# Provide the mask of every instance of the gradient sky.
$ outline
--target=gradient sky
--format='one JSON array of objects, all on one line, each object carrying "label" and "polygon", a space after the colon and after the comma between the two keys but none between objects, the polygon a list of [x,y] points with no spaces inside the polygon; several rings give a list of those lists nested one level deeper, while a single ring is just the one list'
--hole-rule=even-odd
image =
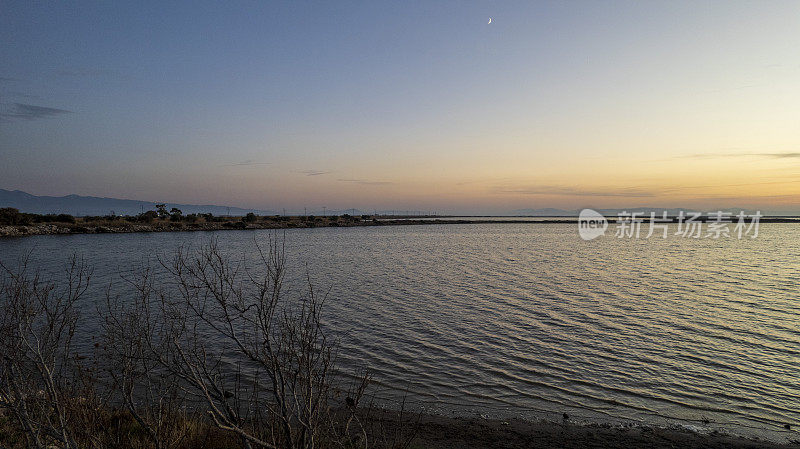
[{"label": "gradient sky", "polygon": [[434,210],[453,213],[505,213],[519,208],[636,207],[741,207],[800,213],[800,1],[722,1],[540,2],[183,2],[58,2],[0,1],[0,187],[50,195],[79,194],[171,202],[224,204],[263,209],[341,208]]}]

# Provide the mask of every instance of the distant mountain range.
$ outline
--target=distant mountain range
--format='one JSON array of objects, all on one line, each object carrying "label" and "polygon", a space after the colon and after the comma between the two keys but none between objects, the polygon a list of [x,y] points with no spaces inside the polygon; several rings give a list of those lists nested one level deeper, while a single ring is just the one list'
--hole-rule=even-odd
[{"label": "distant mountain range", "polygon": [[[117,215],[136,215],[144,211],[155,210],[157,202],[101,197],[72,195],[60,196],[37,196],[18,190],[10,190],[0,189],[0,207],[11,207],[25,213],[48,214],[59,214],[64,213],[76,216],[104,216],[113,213]],[[181,210],[183,214],[200,213],[211,213],[217,216],[223,215],[242,216],[250,212],[260,215],[275,215],[283,213],[284,211],[250,209],[220,205],[199,205],[172,203],[164,203],[168,209],[175,207]],[[405,210],[366,211],[358,209],[309,209],[305,212],[311,215],[340,215],[344,214],[359,215],[376,213],[383,215],[421,215],[425,213],[421,211]],[[297,215],[301,211],[286,211],[290,215]]]},{"label": "distant mountain range", "polygon": [[226,215],[241,216],[251,212],[260,215],[275,215],[276,211],[266,210],[248,209],[216,205],[199,205],[168,203],[88,196],[71,195],[61,196],[40,196],[32,195],[22,191],[0,189],[0,207],[12,207],[26,213],[47,214],[59,214],[63,213],[78,216],[99,216],[113,213],[117,215],[136,215],[144,211],[155,210],[157,204],[165,204],[168,210],[174,207],[180,209],[184,214],[199,213],[211,213],[215,215]]},{"label": "distant mountain range", "polygon": [[[64,213],[76,216],[101,216],[113,213],[117,215],[136,215],[144,211],[155,210],[156,202],[100,197],[72,195],[60,196],[35,196],[22,191],[0,189],[0,207],[12,207],[26,213],[49,214],[57,214]],[[251,212],[260,215],[276,215],[284,211],[250,209],[220,205],[201,205],[165,203],[168,209],[175,207],[181,210],[184,214],[199,213],[211,213],[218,216],[223,215],[241,216]],[[380,215],[425,215],[431,212],[408,210],[388,210],[366,211],[358,209],[315,209],[307,209],[307,213],[313,215],[340,215],[344,214],[359,215],[376,213]],[[577,217],[581,209],[572,210],[552,208],[510,210],[507,216],[570,217]],[[659,216],[666,210],[669,216],[677,216],[681,210],[686,212],[697,211],[693,209],[639,207],[623,209],[595,209],[605,216],[615,217],[622,211],[643,213],[646,218],[652,210]],[[736,214],[742,209],[728,208],[721,211]],[[291,215],[299,214],[299,211],[286,211]],[[773,212],[771,215],[792,215],[790,214]],[[754,209],[744,211],[749,214],[755,213]]]}]

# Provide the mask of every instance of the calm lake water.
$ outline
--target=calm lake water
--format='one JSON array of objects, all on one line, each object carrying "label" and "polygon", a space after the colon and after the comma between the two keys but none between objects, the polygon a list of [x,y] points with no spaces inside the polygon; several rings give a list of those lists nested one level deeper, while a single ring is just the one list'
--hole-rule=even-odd
[{"label": "calm lake water", "polygon": [[[367,365],[375,374],[379,397],[398,398],[407,391],[410,403],[432,412],[511,417],[559,419],[564,411],[578,421],[637,422],[658,425],[685,425],[777,439],[798,438],[797,432],[782,429],[786,422],[800,428],[800,227],[795,224],[762,224],[758,239],[616,239],[610,236],[586,243],[578,237],[575,224],[471,224],[286,230],[286,246],[293,280],[307,267],[317,288],[330,288],[327,321],[343,338],[340,363],[345,368]],[[95,284],[103,284],[182,245],[200,245],[215,237],[227,252],[254,257],[254,238],[265,242],[269,231],[224,231],[212,233],[174,233],[43,236],[0,240],[0,261],[9,262],[31,251],[34,265],[49,273],[61,269],[69,254],[76,253],[95,263]],[[302,288],[301,282],[291,282],[292,288]]]}]

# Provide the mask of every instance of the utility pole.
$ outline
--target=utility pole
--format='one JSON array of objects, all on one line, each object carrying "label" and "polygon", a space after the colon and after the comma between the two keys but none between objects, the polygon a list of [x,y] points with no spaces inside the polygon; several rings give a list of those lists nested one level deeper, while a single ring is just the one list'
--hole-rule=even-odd
[{"label": "utility pole", "polygon": [[304,207],[304,216],[305,216],[309,215],[307,213],[307,209],[308,208]]}]

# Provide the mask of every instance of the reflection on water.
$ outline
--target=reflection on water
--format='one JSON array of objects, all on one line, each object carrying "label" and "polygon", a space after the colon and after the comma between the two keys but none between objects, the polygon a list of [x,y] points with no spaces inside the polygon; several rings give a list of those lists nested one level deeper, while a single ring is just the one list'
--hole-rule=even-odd
[{"label": "reflection on water", "polygon": [[[330,289],[326,322],[343,336],[339,363],[346,368],[367,365],[373,370],[383,397],[396,397],[408,391],[409,399],[431,411],[486,414],[490,416],[555,417],[565,411],[578,419],[619,421],[629,419],[658,425],[680,423],[776,438],[796,435],[783,429],[783,423],[800,424],[800,303],[797,296],[800,265],[800,231],[795,224],[762,224],[757,240],[659,239],[639,240],[604,238],[589,242],[579,239],[575,224],[472,224],[460,225],[304,229],[285,231],[294,289],[304,288],[300,278],[307,266],[315,285]],[[31,252],[34,265],[51,272],[60,268],[71,253],[81,254],[94,264],[97,292],[124,273],[186,244],[200,245],[215,236],[227,252],[254,258],[253,239],[266,240],[267,231],[225,231],[214,233],[178,233],[48,236],[0,240],[0,260],[7,262]],[[90,336],[96,328],[87,319],[84,336]],[[88,316],[95,309],[87,304]]]}]

